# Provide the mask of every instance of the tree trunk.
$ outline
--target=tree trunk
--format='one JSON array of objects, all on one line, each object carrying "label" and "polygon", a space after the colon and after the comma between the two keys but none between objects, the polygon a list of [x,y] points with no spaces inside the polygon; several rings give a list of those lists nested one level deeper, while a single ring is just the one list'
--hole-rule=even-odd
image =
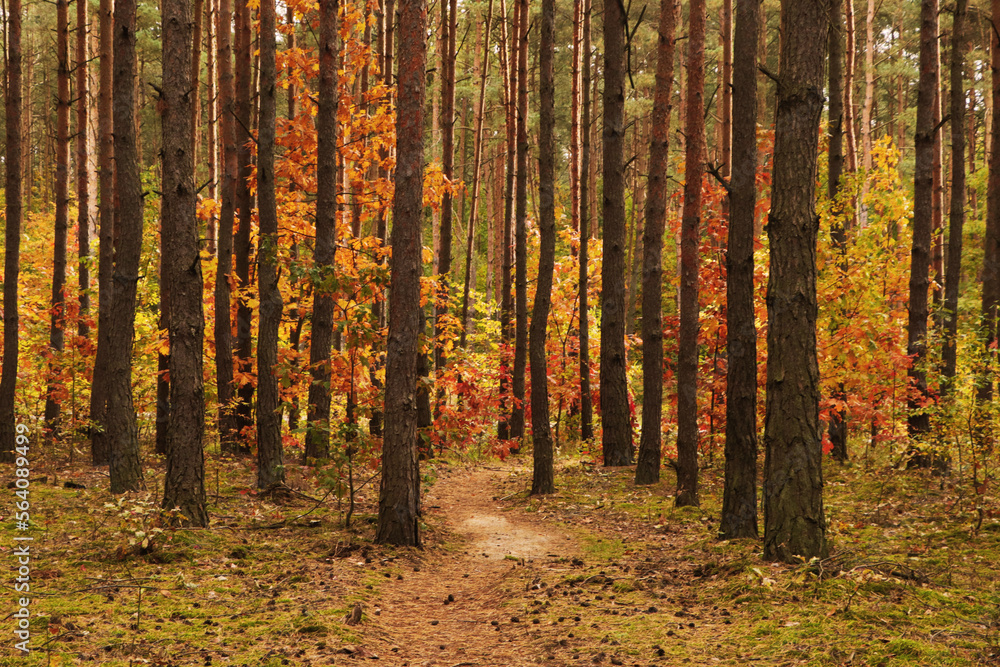
[{"label": "tree trunk", "polygon": [[490,30],[492,18],[493,0],[489,0],[485,24],[483,47],[482,69],[480,81],[479,96],[475,114],[475,126],[473,142],[473,171],[470,212],[468,222],[462,316],[461,347],[465,347],[469,322],[470,292],[472,277],[472,261],[475,226],[479,211],[482,151],[486,85],[489,70],[490,38]]},{"label": "tree trunk", "polygon": [[580,124],[580,88],[582,44],[582,13],[584,8],[582,2],[573,2],[572,49],[570,115],[570,164],[569,175],[570,197],[570,222],[573,232],[579,232],[580,226],[580,153],[581,149]]},{"label": "tree trunk", "polygon": [[88,2],[77,2],[76,7],[76,41],[75,45],[76,103],[76,156],[77,180],[76,184],[78,213],[77,222],[79,305],[78,334],[81,339],[89,339],[90,332],[89,319],[91,303],[90,294],[91,287],[90,272],[90,236],[92,209],[90,193],[91,185],[89,115],[90,100],[88,34],[89,33]]},{"label": "tree trunk", "polygon": [[722,13],[721,37],[723,50],[722,71],[721,110],[721,158],[720,173],[726,177],[730,176],[732,163],[733,81],[733,0],[723,0]]},{"label": "tree trunk", "polygon": [[0,374],[0,462],[12,464],[15,460],[16,416],[15,399],[19,335],[18,286],[20,255],[20,236],[22,216],[22,90],[22,0],[9,0],[6,19],[6,81],[5,110],[6,137],[5,150],[5,228],[3,310],[4,334],[4,351]]},{"label": "tree trunk", "polygon": [[[867,0],[866,22],[865,65],[865,87],[861,115],[862,168],[869,173],[872,167],[872,115],[874,100],[875,67],[874,62],[874,38],[875,0]],[[864,199],[868,191],[867,179],[862,186],[862,206],[865,207]]]},{"label": "tree trunk", "polygon": [[845,57],[844,104],[844,124],[846,140],[848,171],[853,174],[858,170],[856,130],[856,113],[854,97],[854,89],[856,77],[856,26],[854,8],[854,0],[843,0],[845,9],[846,40]]},{"label": "tree trunk", "polygon": [[201,153],[201,85],[200,81],[201,65],[201,49],[204,7],[205,0],[194,0],[194,15],[188,18],[194,24],[189,36],[192,41],[193,53],[190,63],[190,73],[189,94],[193,99],[191,105],[191,112],[193,119],[192,131],[193,137],[193,155],[196,175],[199,164],[198,160]]},{"label": "tree trunk", "polygon": [[194,171],[194,98],[188,93],[198,80],[192,76],[191,5],[185,0],[163,0],[161,5],[163,50],[162,113],[162,231],[167,242],[162,243],[163,261],[170,286],[171,302],[169,321],[170,355],[170,411],[167,446],[167,464],[163,509],[179,508],[186,525],[204,527],[208,525],[206,502],[203,444],[204,424],[203,338],[204,334],[203,295]]},{"label": "tree trunk", "polygon": [[[1000,303],[1000,141],[987,143],[989,172],[987,188],[987,205],[982,278],[982,315],[984,334],[985,352],[992,362],[995,355],[993,348],[997,337],[997,320]],[[978,400],[984,403],[992,399],[994,381],[989,371],[979,384]],[[991,30],[991,64],[993,71],[1000,71],[1000,44],[996,30]],[[992,77],[992,96],[994,110],[1000,105],[1000,77]],[[1000,0],[992,0],[991,7],[994,25],[1000,25]],[[1000,136],[1000,112],[992,115],[993,136]]]},{"label": "tree trunk", "polygon": [[593,440],[593,410],[591,393],[589,329],[590,325],[589,300],[589,252],[591,201],[591,181],[589,176],[591,169],[591,27],[592,0],[584,0],[583,12],[581,74],[582,109],[581,126],[582,139],[580,163],[580,236],[578,291],[580,331],[579,338],[580,411],[580,439],[586,442]]},{"label": "tree trunk", "polygon": [[[506,131],[506,181],[503,226],[500,327],[503,353],[501,360],[501,375],[499,391],[502,403],[502,420],[498,425],[498,439],[505,440],[511,438],[511,396],[509,354],[511,331],[512,302],[511,295],[512,249],[511,245],[513,216],[516,126],[516,70],[515,63],[518,28],[518,8],[516,3],[512,10],[512,23],[510,33],[506,30],[507,20],[501,20],[501,39],[500,54],[502,62],[501,67],[505,73]],[[505,2],[501,0],[501,15],[506,17]]]},{"label": "tree trunk", "polygon": [[[213,200],[218,200],[218,164],[219,160],[218,123],[218,104],[216,55],[217,49],[217,32],[214,19],[217,11],[217,0],[209,0],[206,9],[206,33],[207,37],[206,52],[207,86],[207,135],[208,197]],[[206,249],[212,256],[217,253],[217,218],[213,212],[207,223],[206,238]]]},{"label": "tree trunk", "polygon": [[[457,0],[442,0],[442,4],[445,53],[442,54],[441,117],[442,145],[442,171],[445,178],[451,181],[454,177],[455,76],[457,17]],[[439,233],[439,254],[435,273],[440,277],[435,306],[435,335],[436,339],[434,357],[436,370],[440,373],[446,364],[444,338],[448,335],[445,323],[448,316],[448,300],[452,255],[453,197],[450,190],[445,190],[442,197]]]},{"label": "tree trunk", "polygon": [[676,0],[661,0],[654,101],[652,116],[649,161],[648,192],[644,211],[646,221],[643,240],[642,331],[643,396],[642,425],[635,479],[635,484],[655,484],[660,479],[663,357],[662,295],[662,250],[666,216],[671,102],[674,67],[675,11]]},{"label": "tree trunk", "polygon": [[[248,182],[251,172],[250,134],[252,105],[252,78],[251,19],[249,9],[241,0],[235,0],[235,102],[234,106],[238,171],[236,185],[236,208],[238,224],[234,237],[234,260],[237,286],[244,291],[250,286],[251,231],[253,198]],[[252,311],[246,297],[241,292],[237,305],[235,370],[244,375],[252,373]],[[251,450],[245,430],[253,425],[252,408],[254,385],[245,380],[238,380],[236,389],[235,420],[236,432],[241,436],[231,441],[235,448],[233,453],[249,454]]]},{"label": "tree trunk", "polygon": [[[727,250],[727,346],[725,472],[725,484],[719,536],[725,539],[758,537],[757,512],[757,335],[755,327],[754,290],[754,259],[757,153],[756,135],[757,99],[756,68],[756,46],[758,39],[760,4],[757,0],[737,0],[733,93],[734,97],[733,158],[729,200],[729,226]],[[831,109],[835,99],[831,88]]]},{"label": "tree trunk", "polygon": [[232,0],[219,0],[217,23],[218,45],[219,136],[222,145],[223,167],[221,187],[221,202],[217,238],[217,273],[214,287],[215,305],[214,327],[217,393],[218,397],[218,426],[221,451],[229,453],[241,451],[237,438],[238,428],[232,406],[234,374],[233,370],[231,308],[231,294],[234,212],[237,175],[239,171],[234,118],[234,97],[231,36]]},{"label": "tree trunk", "polygon": [[110,458],[110,446],[107,410],[109,368],[110,318],[113,295],[112,280],[114,257],[114,173],[115,169],[112,100],[113,72],[113,0],[101,0],[99,9],[100,53],[98,113],[99,127],[99,254],[98,277],[98,337],[94,366],[90,406],[92,460],[95,465],[107,465]]},{"label": "tree trunk", "polygon": [[46,439],[50,442],[58,438],[60,429],[60,403],[56,396],[60,384],[54,374],[64,347],[66,270],[69,193],[69,119],[70,115],[69,64],[69,19],[68,0],[56,0],[58,77],[56,167],[54,192],[55,202],[53,256],[52,300],[49,346],[53,356],[45,408],[45,427]]},{"label": "tree trunk", "polygon": [[279,330],[283,308],[282,296],[278,284],[278,249],[279,245],[274,160],[276,117],[276,11],[275,0],[263,0],[260,5],[260,69],[259,73],[260,95],[258,142],[257,178],[259,233],[258,267],[259,325],[257,352],[258,384],[257,422],[258,466],[257,486],[262,489],[284,481],[283,452],[281,436],[281,416],[278,380],[275,371],[278,361]]},{"label": "tree trunk", "polygon": [[[943,112],[941,64],[939,37],[932,41],[933,82],[932,125],[936,129],[933,134],[932,163],[932,231],[931,264],[933,279],[931,290],[935,324],[939,327],[943,324],[941,309],[943,295],[944,275],[943,185],[943,147],[941,127]],[[936,14],[934,22],[935,35],[940,35],[940,20]]]},{"label": "tree trunk", "polygon": [[819,375],[816,352],[816,273],[815,252],[818,223],[815,208],[819,123],[824,103],[823,80],[827,38],[829,3],[824,0],[782,0],[782,42],[776,112],[771,211],[767,227],[770,246],[770,275],[767,295],[768,313],[768,351],[765,430],[764,517],[764,559],[788,562],[827,556],[822,491],[821,438],[819,416]]},{"label": "tree trunk", "polygon": [[[831,203],[831,211],[834,216],[831,231],[833,245],[840,255],[839,268],[846,272],[847,232],[846,222],[843,218],[844,208],[840,199],[841,188],[840,184],[844,162],[843,150],[844,106],[842,67],[843,43],[841,9],[842,0],[830,0],[829,59],[829,108],[828,197]],[[841,408],[833,413],[830,419],[828,433],[833,448],[831,452],[834,459],[844,462],[848,459],[847,448],[848,425],[846,408]],[[844,386],[841,382],[833,396],[843,404],[847,401]]]},{"label": "tree trunk", "polygon": [[956,0],[952,33],[952,47],[950,72],[951,84],[951,129],[952,171],[949,227],[948,256],[945,279],[945,300],[944,304],[945,330],[942,354],[943,361],[941,389],[942,397],[951,392],[953,379],[956,375],[957,355],[958,300],[961,275],[961,259],[965,218],[966,188],[965,153],[966,98],[964,76],[965,56],[968,45],[966,33],[967,0]]},{"label": "tree trunk", "polygon": [[624,169],[623,165],[625,80],[625,35],[627,19],[619,2],[607,2],[604,14],[604,46],[603,203],[603,244],[600,393],[603,422],[603,439],[604,465],[609,466],[630,465],[633,459],[633,447],[626,372],[625,337],[625,250]]},{"label": "tree trunk", "polygon": [[397,145],[392,241],[391,276],[392,291],[389,307],[389,328],[386,365],[385,429],[376,542],[415,546],[419,545],[420,480],[417,453],[416,405],[417,361],[419,347],[420,309],[421,242],[423,159],[423,116],[426,49],[425,36],[426,8],[424,0],[400,0],[398,99],[396,127]]},{"label": "tree trunk", "polygon": [[337,122],[337,74],[336,69],[338,0],[324,0],[320,3],[319,64],[317,131],[317,180],[316,231],[314,262],[324,279],[314,287],[314,294],[310,351],[311,382],[309,388],[305,461],[329,457],[331,392],[330,387],[330,361],[334,303],[334,293],[325,283],[332,274],[335,260],[335,233],[337,184],[336,180]]},{"label": "tree trunk", "polygon": [[699,304],[699,249],[702,179],[705,158],[704,95],[705,0],[692,0],[689,29],[687,112],[685,130],[686,142],[684,202],[681,226],[681,264],[679,346],[677,366],[678,457],[676,505],[681,506],[698,505],[698,416],[697,399]]},{"label": "tree trunk", "polygon": [[928,306],[929,274],[931,259],[932,226],[934,122],[933,118],[935,67],[933,43],[937,40],[937,0],[922,0],[921,7],[920,52],[920,73],[917,104],[917,121],[914,139],[915,151],[913,233],[909,287],[909,312],[907,332],[907,353],[913,360],[907,374],[910,384],[908,429],[911,436],[918,436],[930,430],[929,416],[922,405],[929,397],[925,367]]},{"label": "tree trunk", "polygon": [[517,0],[516,6],[519,14],[517,41],[518,45],[517,64],[517,104],[515,216],[514,236],[515,276],[515,340],[512,384],[514,404],[511,411],[510,424],[510,437],[516,439],[524,436],[525,411],[524,407],[527,346],[527,235],[526,231],[528,159],[528,85],[527,74],[529,22],[528,0]]},{"label": "tree trunk", "polygon": [[139,489],[143,483],[139,454],[138,431],[132,395],[132,359],[136,298],[142,246],[143,220],[143,198],[135,136],[135,106],[136,0],[116,0],[114,15],[114,70],[113,103],[116,180],[116,243],[112,285],[113,290],[109,340],[107,421],[110,441],[110,485],[112,494]]}]

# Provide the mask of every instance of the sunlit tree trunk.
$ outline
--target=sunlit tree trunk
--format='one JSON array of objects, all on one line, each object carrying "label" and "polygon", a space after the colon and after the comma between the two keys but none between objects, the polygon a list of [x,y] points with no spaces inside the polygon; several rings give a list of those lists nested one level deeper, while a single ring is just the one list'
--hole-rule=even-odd
[{"label": "sunlit tree trunk", "polygon": [[661,0],[654,101],[652,114],[649,160],[648,192],[645,207],[645,237],[643,241],[642,327],[643,391],[642,426],[635,479],[636,484],[654,484],[660,479],[663,358],[662,295],[662,249],[666,218],[671,101],[674,65],[675,11],[676,0]]},{"label": "sunlit tree trunk", "polygon": [[414,398],[417,380],[418,335],[420,327],[421,224],[422,220],[423,126],[426,47],[425,36],[426,8],[424,0],[400,0],[398,98],[396,127],[397,145],[392,241],[391,278],[392,290],[389,306],[389,329],[386,364],[385,430],[376,542],[415,546],[419,545],[420,480],[417,453],[416,405]]},{"label": "sunlit tree trunk", "polygon": [[843,0],[845,9],[846,43],[845,53],[844,108],[844,123],[847,155],[846,159],[849,172],[854,173],[858,170],[856,128],[856,113],[854,97],[854,89],[856,77],[856,28],[854,6],[854,0]]}]

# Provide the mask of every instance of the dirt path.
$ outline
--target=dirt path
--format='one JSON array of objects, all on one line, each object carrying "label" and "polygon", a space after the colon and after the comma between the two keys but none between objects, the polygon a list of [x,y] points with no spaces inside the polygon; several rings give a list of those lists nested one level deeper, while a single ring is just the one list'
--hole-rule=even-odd
[{"label": "dirt path", "polygon": [[566,561],[578,552],[575,539],[550,525],[533,521],[521,511],[504,511],[496,499],[497,483],[507,476],[503,469],[454,470],[441,476],[424,499],[424,509],[428,520],[454,536],[447,548],[426,553],[421,561],[407,562],[398,569],[402,577],[385,582],[367,614],[384,642],[379,654],[382,664],[449,667],[464,666],[512,667],[537,664],[546,658],[541,649],[554,629],[529,616],[527,609],[507,603],[515,590],[521,591],[547,576],[571,569]]}]

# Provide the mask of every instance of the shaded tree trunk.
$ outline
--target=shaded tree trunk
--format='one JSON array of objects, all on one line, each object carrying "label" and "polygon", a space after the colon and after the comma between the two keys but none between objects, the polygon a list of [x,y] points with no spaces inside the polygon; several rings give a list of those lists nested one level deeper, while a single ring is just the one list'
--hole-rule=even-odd
[{"label": "shaded tree trunk", "polygon": [[334,294],[327,284],[332,273],[335,259],[335,236],[337,184],[336,179],[336,145],[337,73],[336,69],[338,0],[323,0],[320,5],[318,109],[317,118],[317,177],[316,236],[314,250],[314,261],[323,278],[314,288],[314,294],[310,350],[311,382],[309,388],[305,460],[326,458],[329,454],[331,394],[330,385],[330,362],[334,304]]},{"label": "shaded tree trunk", "polygon": [[822,491],[821,441],[819,415],[819,375],[816,351],[816,265],[815,252],[818,223],[815,208],[819,123],[824,103],[823,80],[827,38],[829,3],[825,0],[782,0],[782,35],[773,170],[772,204],[767,228],[770,245],[770,271],[767,295],[768,315],[768,353],[765,426],[764,519],[764,559],[788,562],[827,556]]},{"label": "shaded tree trunk", "polygon": [[579,223],[580,235],[578,291],[580,331],[579,338],[580,411],[580,438],[584,441],[593,440],[593,410],[591,394],[589,335],[590,318],[588,293],[589,289],[589,254],[588,241],[591,236],[589,225],[591,209],[590,203],[591,141],[591,94],[590,89],[591,67],[591,20],[592,0],[585,0],[583,10],[581,74],[582,110],[581,125],[582,138],[580,164],[580,204]]},{"label": "shaded tree trunk", "polygon": [[697,340],[699,324],[699,250],[702,180],[705,157],[704,94],[705,0],[691,0],[688,55],[687,59],[688,77],[686,123],[685,129],[686,141],[684,204],[682,214],[680,260],[681,264],[679,346],[677,366],[678,457],[676,505],[681,506],[698,505],[698,418],[697,397],[698,353]]},{"label": "shaded tree trunk", "polygon": [[549,416],[548,393],[548,373],[546,349],[547,328],[553,280],[556,236],[555,221],[555,81],[553,68],[555,20],[555,0],[542,0],[539,55],[540,77],[539,101],[540,105],[538,167],[539,171],[539,221],[540,245],[537,284],[530,330],[531,384],[533,463],[532,495],[553,493],[554,489],[553,444]]},{"label": "shaded tree trunk", "polygon": [[101,0],[99,12],[99,32],[100,58],[98,99],[99,145],[99,205],[98,314],[98,337],[94,366],[90,406],[92,462],[96,465],[107,465],[110,458],[110,442],[107,418],[108,382],[109,374],[110,318],[113,295],[112,280],[114,257],[114,221],[115,213],[114,190],[114,145],[112,99],[113,77],[113,0]]},{"label": "shaded tree trunk", "polygon": [[758,534],[757,515],[757,333],[755,327],[754,288],[754,256],[757,154],[756,131],[757,110],[756,53],[761,7],[759,0],[737,0],[735,33],[733,86],[734,106],[732,179],[729,197],[729,226],[727,251],[727,364],[726,405],[725,483],[719,535],[725,539],[756,538]]},{"label": "shaded tree trunk", "polygon": [[112,306],[109,320],[110,330],[109,338],[107,423],[111,447],[110,456],[111,493],[119,493],[138,489],[143,484],[139,454],[138,431],[132,392],[132,358],[136,301],[143,233],[143,200],[139,163],[136,147],[135,101],[136,57],[136,0],[116,0],[114,15],[114,69],[113,110],[115,131],[116,205],[116,243],[112,285]]},{"label": "shaded tree trunk", "polygon": [[186,525],[204,527],[208,525],[206,502],[203,444],[205,419],[203,365],[204,315],[194,168],[194,114],[191,108],[196,99],[188,93],[197,82],[192,65],[191,8],[188,0],[162,0],[163,77],[162,84],[162,231],[167,242],[162,243],[163,261],[170,286],[171,304],[169,320],[170,356],[170,412],[167,442],[167,467],[164,486],[163,509],[179,508]]},{"label": "shaded tree trunk", "polygon": [[527,78],[528,64],[528,37],[529,31],[528,0],[517,0],[516,6],[519,14],[517,41],[518,45],[517,60],[517,105],[515,214],[514,235],[515,281],[515,340],[512,382],[513,403],[510,420],[510,437],[515,439],[524,436],[525,412],[525,377],[527,350],[527,234],[526,230],[528,161],[528,82]]},{"label": "shaded tree trunk", "polygon": [[56,397],[59,382],[53,375],[64,347],[65,311],[65,297],[69,192],[69,119],[70,115],[69,64],[69,19],[68,0],[57,0],[57,54],[58,80],[56,158],[56,168],[54,192],[55,204],[53,247],[53,267],[50,333],[49,344],[53,357],[45,408],[45,426],[46,438],[51,442],[59,437],[60,423],[60,403]]},{"label": "shaded tree trunk", "polygon": [[935,72],[934,43],[937,38],[937,0],[922,0],[921,7],[920,52],[920,74],[917,105],[917,122],[914,140],[915,152],[913,233],[909,287],[909,311],[907,333],[907,352],[913,360],[907,374],[910,382],[908,430],[911,436],[917,436],[930,430],[929,416],[923,408],[923,402],[929,398],[925,368],[929,281],[932,235],[934,121],[933,116]]},{"label": "shaded tree trunk", "polygon": [[426,47],[425,38],[426,6],[424,0],[400,0],[398,99],[396,127],[397,145],[392,241],[391,277],[392,291],[389,307],[389,329],[386,366],[385,430],[376,542],[415,546],[419,545],[420,480],[417,453],[416,405],[417,361],[419,348],[420,308],[421,243],[423,159],[423,125]]},{"label": "shaded tree trunk", "polygon": [[850,173],[856,172],[858,168],[857,154],[856,121],[857,117],[854,98],[854,89],[856,77],[856,28],[854,6],[854,0],[844,0],[846,33],[844,96],[844,122],[848,169]]},{"label": "shaded tree trunk", "polygon": [[625,344],[625,250],[624,167],[625,35],[627,20],[620,3],[607,2],[604,9],[604,47],[603,198],[603,255],[601,313],[601,359],[600,382],[601,408],[603,420],[603,452],[605,466],[630,465],[633,459],[633,447],[627,386]]},{"label": "shaded tree trunk", "polygon": [[[444,40],[445,51],[442,55],[441,105],[442,157],[442,172],[447,180],[454,179],[455,79],[456,42],[457,24],[457,0],[442,0]],[[450,191],[446,190],[442,196],[439,232],[439,250],[436,271],[440,281],[435,304],[435,333],[436,341],[434,349],[435,368],[439,373],[447,363],[443,339],[447,334],[445,323],[449,313],[448,298],[452,257],[452,228],[454,201]]]},{"label": "shaded tree trunk", "polygon": [[283,308],[283,302],[278,283],[278,231],[274,160],[276,117],[276,11],[275,0],[263,0],[260,5],[259,70],[260,96],[258,138],[257,181],[259,234],[258,268],[259,322],[257,353],[258,382],[257,401],[258,489],[284,482],[283,451],[281,436],[281,416],[278,380],[275,371],[278,361],[279,330]]},{"label": "shaded tree trunk", "polygon": [[90,270],[90,240],[92,205],[90,194],[91,186],[91,173],[90,164],[91,150],[89,121],[90,115],[90,91],[88,33],[89,27],[88,2],[77,2],[76,7],[76,40],[75,44],[76,104],[76,183],[78,216],[77,223],[79,306],[78,334],[81,339],[89,338],[90,332],[89,318],[91,305],[90,291],[91,287]]},{"label": "shaded tree trunk", "polygon": [[967,0],[956,0],[952,33],[952,47],[950,73],[951,83],[951,147],[952,151],[948,254],[945,279],[945,300],[944,304],[945,332],[942,352],[943,366],[942,370],[941,395],[947,395],[952,389],[951,384],[956,373],[957,350],[958,301],[961,276],[961,259],[965,218],[966,188],[965,153],[966,97],[964,79],[965,56],[968,45],[966,33]]},{"label": "shaded tree trunk", "polygon": [[675,11],[676,0],[661,0],[659,37],[649,160],[648,193],[645,206],[645,226],[643,244],[642,322],[643,395],[642,425],[635,479],[635,484],[654,484],[660,479],[663,358],[662,295],[662,249],[666,218],[671,102],[674,63]]},{"label": "shaded tree trunk", "polygon": [[[511,244],[514,209],[515,144],[516,138],[516,68],[518,8],[516,2],[512,10],[512,23],[509,36],[506,28],[508,23],[505,19],[501,21],[501,39],[500,54],[502,62],[501,67],[505,73],[506,131],[506,183],[505,187],[501,271],[501,304],[500,321],[502,346],[504,350],[501,361],[501,376],[499,392],[503,402],[502,419],[498,425],[498,439],[503,440],[511,438],[511,396],[509,356],[508,352],[511,338],[511,318],[513,306],[511,296],[511,277],[513,257]],[[506,12],[504,0],[501,0],[501,15],[505,16]]]},{"label": "shaded tree trunk", "polygon": [[5,107],[6,140],[5,147],[5,228],[3,310],[4,334],[4,353],[0,373],[0,462],[13,463],[15,459],[15,432],[16,416],[15,399],[19,338],[18,283],[20,260],[20,236],[22,217],[22,146],[22,0],[8,0],[6,21],[6,84]]},{"label": "shaded tree trunk", "polygon": [[234,115],[234,91],[231,38],[232,0],[219,0],[217,23],[218,45],[219,136],[222,145],[223,169],[220,186],[221,198],[217,238],[217,273],[214,287],[215,305],[214,326],[217,392],[219,409],[217,417],[221,451],[226,452],[239,452],[241,447],[237,439],[238,427],[232,404],[234,375],[231,312],[231,293],[233,242],[233,226],[235,214],[236,183],[239,170]]},{"label": "shaded tree trunk", "polygon": [[[209,0],[205,10],[206,32],[207,106],[207,134],[208,198],[218,201],[218,183],[219,153],[218,98],[217,83],[218,79],[216,62],[217,56],[217,31],[215,21],[217,11],[217,0]],[[211,256],[217,253],[217,218],[213,211],[207,222],[206,237],[206,249]]]},{"label": "shaded tree trunk", "polygon": [[[988,143],[988,164],[987,205],[982,278],[982,311],[985,351],[992,363],[994,355],[993,347],[997,337],[997,320],[1000,303],[1000,142]],[[994,111],[1000,107],[1000,77],[992,77],[992,95],[994,112],[992,116],[993,136],[1000,136],[1000,114]],[[994,380],[988,369],[984,377],[979,380],[978,400],[983,403],[992,400]],[[991,64],[993,71],[1000,71],[1000,44],[996,30],[991,30]],[[992,0],[991,5],[993,23],[1000,26],[1000,0]]]}]

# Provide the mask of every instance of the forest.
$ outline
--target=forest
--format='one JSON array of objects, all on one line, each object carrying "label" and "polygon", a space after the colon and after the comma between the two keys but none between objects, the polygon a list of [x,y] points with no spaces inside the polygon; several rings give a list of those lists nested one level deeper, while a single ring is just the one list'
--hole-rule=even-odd
[{"label": "forest", "polygon": [[1000,507],[996,453],[1000,234],[1000,0],[316,0],[57,0],[41,3],[7,0],[3,7],[3,264],[0,460],[8,475],[1,549],[12,570],[2,664],[322,665],[374,660],[393,665],[677,664],[966,665],[1000,660]]}]

